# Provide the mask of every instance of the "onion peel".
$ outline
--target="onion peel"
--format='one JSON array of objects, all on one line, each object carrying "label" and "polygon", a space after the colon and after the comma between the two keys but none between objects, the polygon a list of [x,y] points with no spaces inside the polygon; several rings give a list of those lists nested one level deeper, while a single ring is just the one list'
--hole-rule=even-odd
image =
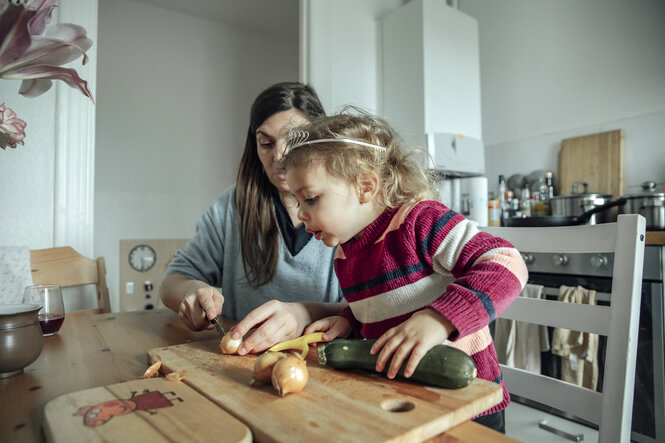
[{"label": "onion peel", "polygon": [[151,378],[155,376],[159,373],[159,369],[161,368],[162,362],[163,361],[159,360],[157,362],[151,365],[139,379],[142,379]]},{"label": "onion peel", "polygon": [[301,352],[301,357],[304,361],[308,353],[309,349],[309,344],[323,341],[323,332],[316,332],[314,333],[310,333],[294,339],[278,343],[272,347],[268,349],[269,351],[298,350]]}]

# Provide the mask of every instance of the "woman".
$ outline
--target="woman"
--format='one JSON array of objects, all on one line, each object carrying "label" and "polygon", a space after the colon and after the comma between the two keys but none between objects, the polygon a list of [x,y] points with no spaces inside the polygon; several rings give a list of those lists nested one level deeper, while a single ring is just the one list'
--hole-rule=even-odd
[{"label": "woman", "polygon": [[250,122],[244,151],[239,168],[236,185],[226,190],[198,220],[195,235],[184,250],[178,251],[168,268],[160,289],[160,295],[165,305],[178,314],[191,330],[209,329],[211,319],[220,314],[241,321],[228,332],[238,339],[258,325],[257,329],[243,341],[237,353],[259,352],[280,341],[299,336],[307,325],[317,319],[339,311],[341,299],[342,295],[334,272],[332,259],[334,250],[313,239],[297,216],[297,204],[290,192],[284,176],[275,166],[284,154],[288,129],[325,113],[313,88],[296,82],[277,83],[263,91],[255,100],[250,113]]}]

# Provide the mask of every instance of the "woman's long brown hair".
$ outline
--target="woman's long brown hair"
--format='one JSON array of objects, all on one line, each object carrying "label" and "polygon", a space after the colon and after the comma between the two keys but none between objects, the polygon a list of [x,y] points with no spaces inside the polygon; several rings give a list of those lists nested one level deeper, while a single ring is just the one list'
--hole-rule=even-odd
[{"label": "woman's long brown hair", "polygon": [[272,199],[278,197],[274,187],[266,175],[258,156],[256,142],[256,131],[268,118],[277,113],[294,108],[308,118],[324,115],[324,109],[313,87],[297,82],[284,82],[275,84],[261,92],[254,102],[250,112],[250,122],[244,150],[239,167],[236,183],[235,200],[239,221],[242,260],[247,284],[255,288],[271,282],[277,271],[279,251],[279,231]]}]

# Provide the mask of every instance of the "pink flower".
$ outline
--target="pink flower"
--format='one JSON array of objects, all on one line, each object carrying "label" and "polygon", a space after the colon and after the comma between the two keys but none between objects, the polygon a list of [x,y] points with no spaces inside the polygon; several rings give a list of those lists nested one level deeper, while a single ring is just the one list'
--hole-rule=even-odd
[{"label": "pink flower", "polygon": [[18,93],[28,97],[37,97],[52,87],[52,79],[61,80],[73,88],[77,88],[94,102],[92,95],[87,86],[87,82],[80,78],[74,69],[60,67],[83,55],[83,65],[87,62],[86,52],[92,45],[92,41],[87,37],[85,28],[74,24],[59,24],[47,29],[46,26],[51,18],[51,13],[55,6],[55,0],[30,0],[25,3],[15,0],[0,0],[0,78],[23,80]]},{"label": "pink flower", "polygon": [[26,124],[23,120],[19,119],[16,114],[12,109],[6,107],[3,102],[0,106],[0,146],[3,150],[7,147],[16,148],[18,143],[22,145],[25,137],[25,133],[24,131]]}]

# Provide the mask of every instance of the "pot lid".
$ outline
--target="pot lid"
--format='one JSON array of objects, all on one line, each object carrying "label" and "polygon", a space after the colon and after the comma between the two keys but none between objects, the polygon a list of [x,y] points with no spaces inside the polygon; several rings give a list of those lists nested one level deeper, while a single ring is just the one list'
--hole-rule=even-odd
[{"label": "pot lid", "polygon": [[653,181],[644,181],[640,186],[642,190],[638,193],[627,195],[623,197],[628,198],[636,198],[653,197],[658,198],[665,199],[665,192],[658,192],[656,189],[657,184]]},{"label": "pot lid", "polygon": [[608,200],[614,197],[610,194],[606,194],[593,193],[589,194],[575,194],[559,195],[552,198],[556,200],[575,199],[581,199],[586,201],[589,200],[604,199]]},{"label": "pot lid", "polygon": [[[603,199],[609,200],[614,196],[610,194],[589,193],[589,187],[587,182],[574,182],[572,186],[572,194],[563,194],[552,198],[557,199],[563,200],[568,199],[581,199],[584,201],[588,201],[592,200]],[[582,192],[578,192],[578,187],[580,186],[584,187]]]}]

